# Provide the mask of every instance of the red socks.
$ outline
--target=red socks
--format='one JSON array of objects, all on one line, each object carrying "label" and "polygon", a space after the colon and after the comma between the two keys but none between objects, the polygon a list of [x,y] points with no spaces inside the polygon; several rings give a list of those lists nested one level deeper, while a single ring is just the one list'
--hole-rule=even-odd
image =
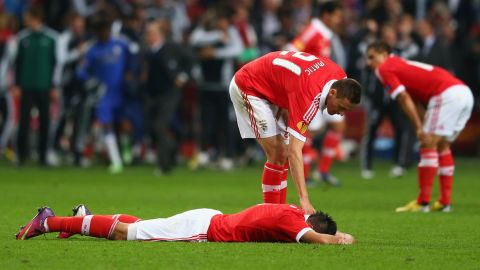
[{"label": "red socks", "polygon": [[281,180],[280,189],[280,197],[279,202],[280,204],[284,204],[286,203],[287,189],[288,170],[289,166],[288,161],[283,167],[282,182]]},{"label": "red socks", "polygon": [[420,191],[417,200],[417,204],[428,204],[430,201],[431,192],[435,176],[436,176],[438,167],[438,152],[434,149],[420,149],[420,162],[418,166],[418,182]]},{"label": "red socks", "polygon": [[317,170],[321,173],[328,173],[330,169],[332,163],[337,153],[337,147],[340,141],[341,141],[342,135],[339,133],[332,131],[328,131],[325,136],[323,143],[320,159],[319,161]]},{"label": "red socks", "polygon": [[455,169],[453,156],[450,150],[447,150],[439,154],[439,173],[440,193],[441,193],[439,201],[444,205],[448,205],[451,204],[451,194],[453,179],[454,169]]},{"label": "red socks", "polygon": [[93,237],[104,238],[108,239],[112,233],[115,226],[118,222],[131,223],[139,221],[141,219],[127,215],[90,215],[82,217],[51,217],[47,218],[46,225],[48,232],[66,232],[76,234],[88,235]]},{"label": "red socks", "polygon": [[264,166],[264,169],[262,177],[262,188],[264,200],[264,203],[280,203],[280,190],[282,189],[281,184],[283,180],[284,172],[284,166],[272,164],[267,161]]}]

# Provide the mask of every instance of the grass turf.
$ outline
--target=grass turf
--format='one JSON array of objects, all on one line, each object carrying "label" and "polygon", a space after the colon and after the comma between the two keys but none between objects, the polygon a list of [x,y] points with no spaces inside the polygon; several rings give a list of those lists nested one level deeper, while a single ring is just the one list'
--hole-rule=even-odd
[{"label": "grass turf", "polygon": [[[32,166],[20,169],[4,165],[0,169],[0,269],[39,268],[60,269],[116,269],[120,268],[137,269],[149,268],[172,269],[382,269],[480,269],[480,222],[478,192],[480,185],[478,174],[479,159],[462,159],[457,161],[453,195],[454,199],[454,211],[450,213],[394,213],[394,208],[403,204],[414,198],[417,192],[416,173],[414,169],[401,179],[388,179],[389,164],[378,162],[376,178],[369,180],[360,180],[357,162],[334,165],[334,172],[342,181],[342,188],[327,188],[323,185],[309,191],[312,202],[318,209],[324,209],[336,219],[340,230],[352,233],[359,242],[352,246],[332,246],[262,243],[167,243],[117,242],[77,236],[67,240],[57,240],[53,234],[39,237],[26,241],[16,241],[13,236],[18,230],[18,226],[27,222],[35,213],[36,208],[43,205],[50,205],[58,215],[68,215],[74,205],[83,202],[95,213],[105,214],[116,213],[128,213],[144,218],[154,218],[172,215],[185,210],[204,207],[219,209],[225,213],[236,212],[261,201],[260,183],[261,167],[238,169],[230,173],[203,170],[194,172],[179,168],[170,176],[154,177],[150,167],[127,168],[122,175],[109,175],[105,168],[77,169],[71,168],[43,169]],[[290,179],[289,203],[297,203],[296,194]],[[437,197],[439,187],[436,182],[433,199]]]}]

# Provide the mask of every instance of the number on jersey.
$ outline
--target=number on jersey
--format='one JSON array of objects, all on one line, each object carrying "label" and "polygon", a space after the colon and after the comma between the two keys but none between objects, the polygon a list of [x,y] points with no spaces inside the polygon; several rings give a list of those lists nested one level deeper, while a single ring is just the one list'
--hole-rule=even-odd
[{"label": "number on jersey", "polygon": [[[282,67],[292,72],[298,76],[300,76],[302,71],[301,67],[289,60],[276,57],[278,58],[273,59],[272,64],[278,66]],[[316,56],[312,55],[305,55],[301,52],[295,52],[291,57],[295,57],[304,61],[310,62],[314,61],[318,59]],[[279,54],[282,55],[286,55],[291,52],[287,51],[283,51]]]},{"label": "number on jersey", "polygon": [[428,71],[432,71],[434,67],[431,65],[415,61],[407,60],[405,61],[410,65],[423,69]]}]

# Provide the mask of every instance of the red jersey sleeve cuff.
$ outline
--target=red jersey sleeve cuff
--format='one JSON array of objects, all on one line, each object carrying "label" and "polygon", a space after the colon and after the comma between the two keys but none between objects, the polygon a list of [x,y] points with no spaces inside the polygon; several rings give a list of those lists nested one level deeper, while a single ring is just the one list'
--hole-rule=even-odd
[{"label": "red jersey sleeve cuff", "polygon": [[406,90],[405,86],[403,85],[401,85],[399,86],[392,91],[391,94],[390,93],[392,99],[394,99],[402,92]]},{"label": "red jersey sleeve cuff", "polygon": [[293,129],[289,127],[287,128],[287,132],[296,138],[303,142],[307,141],[306,140],[306,137],[300,134],[300,133]]},{"label": "red jersey sleeve cuff", "polygon": [[298,234],[297,233],[296,240],[299,244],[300,242],[300,240],[306,232],[313,230],[313,229],[309,227],[307,228],[302,229]]}]

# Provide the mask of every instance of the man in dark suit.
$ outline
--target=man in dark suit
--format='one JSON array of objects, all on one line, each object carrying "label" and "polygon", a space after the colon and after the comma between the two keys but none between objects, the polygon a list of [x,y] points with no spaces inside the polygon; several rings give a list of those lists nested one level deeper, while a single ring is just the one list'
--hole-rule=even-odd
[{"label": "man in dark suit", "polygon": [[416,60],[433,65],[439,66],[448,70],[453,70],[452,64],[452,60],[449,45],[447,42],[439,38],[434,32],[432,25],[426,20],[421,20],[418,25],[418,32],[422,40],[423,44],[421,48],[420,52]]},{"label": "man in dark suit", "polygon": [[170,172],[174,164],[177,148],[177,143],[171,134],[168,129],[173,117],[177,111],[181,96],[181,89],[189,79],[189,73],[192,61],[188,53],[179,45],[167,40],[164,30],[159,22],[151,22],[146,26],[145,39],[148,47],[145,53],[145,67],[144,74],[146,75],[145,82],[146,106],[149,128],[156,142],[158,165],[161,173],[166,173]]}]

